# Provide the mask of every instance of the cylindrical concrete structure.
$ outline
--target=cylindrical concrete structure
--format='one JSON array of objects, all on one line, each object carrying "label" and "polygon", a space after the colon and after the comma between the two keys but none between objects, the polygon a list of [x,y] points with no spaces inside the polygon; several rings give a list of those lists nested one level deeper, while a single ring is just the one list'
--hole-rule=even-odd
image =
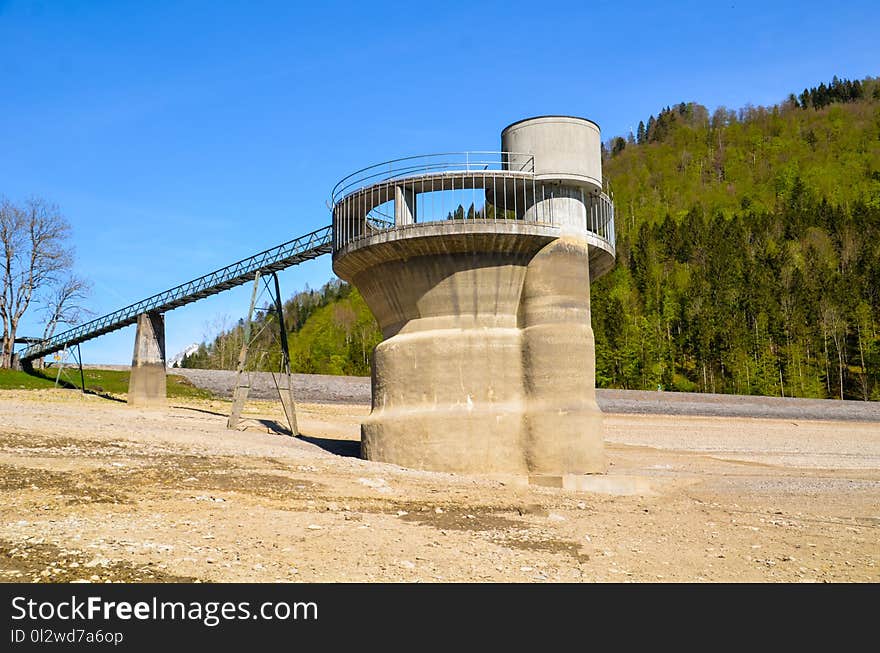
[{"label": "cylindrical concrete structure", "polygon": [[589,247],[582,239],[564,237],[553,241],[534,256],[529,264],[520,301],[519,323],[523,336],[525,454],[530,476],[553,476],[602,472],[605,468],[601,414],[595,398],[595,344],[590,319],[589,264]]},{"label": "cylindrical concrete structure", "polygon": [[[407,160],[399,177],[389,165],[388,180],[361,186],[347,178],[354,191],[334,201],[334,271],[359,289],[387,338],[374,350],[372,412],[362,425],[362,454],[369,459],[418,468],[455,472],[515,475],[548,485],[567,475],[601,473],[605,468],[601,416],[595,397],[595,349],[590,321],[590,280],[608,269],[613,261],[613,209],[602,187],[599,128],[589,120],[567,117],[541,117],[514,123],[502,132],[501,168],[473,167],[473,157],[466,158],[463,169],[452,168],[446,161],[434,171]],[[427,195],[439,187],[441,194],[464,190],[473,219],[431,219],[415,209],[434,206]],[[372,209],[394,195],[394,224],[384,229],[366,220]],[[461,206],[447,215],[463,215]]]},{"label": "cylindrical concrete structure", "polygon": [[336,260],[335,272],[356,285],[374,314],[386,339],[376,347],[373,356],[372,412],[362,425],[362,452],[366,458],[416,468],[456,472],[529,475],[523,446],[525,393],[519,313],[523,283],[532,257],[555,239],[548,228],[513,221],[491,229],[459,221],[450,222],[411,227],[392,241],[364,244]]},{"label": "cylindrical concrete structure", "polygon": [[507,157],[509,169],[519,169],[527,164],[524,154],[533,155],[535,177],[539,180],[553,180],[584,187],[591,191],[600,191],[602,187],[601,138],[599,126],[587,119],[567,116],[542,116],[518,121],[505,128],[501,133],[502,151],[512,153]]},{"label": "cylindrical concrete structure", "polygon": [[534,198],[534,202],[527,207],[524,213],[523,220],[530,221],[535,216],[549,215],[554,224],[566,235],[581,236],[586,232],[587,224],[587,202],[584,189],[570,186],[553,184],[547,188],[542,196]]},{"label": "cylindrical concrete structure", "polygon": [[461,472],[528,474],[522,447],[524,391],[522,357],[522,335],[518,321],[520,295],[529,260],[549,239],[540,235],[512,234],[503,239],[494,234],[459,241],[450,233],[441,250],[433,250],[431,241],[416,234],[398,242],[397,254],[385,250],[382,262],[362,268],[351,277],[372,309],[387,339],[375,348],[373,360],[373,410],[362,426],[362,451],[367,459],[387,461],[409,467]]}]

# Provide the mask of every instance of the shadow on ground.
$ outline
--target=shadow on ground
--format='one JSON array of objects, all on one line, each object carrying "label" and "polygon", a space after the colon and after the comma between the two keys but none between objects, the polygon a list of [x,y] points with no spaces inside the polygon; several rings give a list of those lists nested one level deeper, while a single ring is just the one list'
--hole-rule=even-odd
[{"label": "shadow on ground", "polygon": [[332,454],[347,457],[360,458],[360,440],[342,440],[309,436],[300,434],[299,439],[314,445]]},{"label": "shadow on ground", "polygon": [[127,403],[125,399],[113,395],[105,391],[103,387],[97,385],[87,386],[83,389],[73,381],[67,378],[59,377],[54,379],[43,371],[29,369],[24,372],[34,378],[49,381],[55,381],[55,387],[71,390],[75,390],[80,391],[84,394],[95,396],[103,399],[120,403]]},{"label": "shadow on ground", "polygon": [[172,408],[191,411],[207,414],[223,417],[228,417],[228,414],[220,412],[183,405],[173,405]]}]

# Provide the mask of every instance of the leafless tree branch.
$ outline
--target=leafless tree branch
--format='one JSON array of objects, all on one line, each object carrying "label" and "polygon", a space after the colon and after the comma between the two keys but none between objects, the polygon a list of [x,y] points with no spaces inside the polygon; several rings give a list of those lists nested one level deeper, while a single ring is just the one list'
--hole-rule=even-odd
[{"label": "leafless tree branch", "polygon": [[[63,287],[70,276],[73,260],[72,250],[69,245],[70,225],[55,205],[34,196],[18,206],[5,198],[0,198],[0,247],[2,254],[0,261],[0,274],[2,278],[2,295],[0,299],[0,319],[2,323],[2,339],[0,343],[0,367],[10,367],[16,333],[21,319],[36,296],[58,285]],[[74,291],[74,295],[85,290],[82,280],[78,280],[81,287]],[[73,296],[66,301],[78,304],[81,300]],[[59,317],[54,326],[63,321]]]},{"label": "leafless tree branch", "polygon": [[75,326],[95,314],[84,305],[91,292],[91,283],[75,275],[70,275],[54,286],[43,300],[42,310],[47,319],[43,334],[43,339],[51,338],[59,325]]}]

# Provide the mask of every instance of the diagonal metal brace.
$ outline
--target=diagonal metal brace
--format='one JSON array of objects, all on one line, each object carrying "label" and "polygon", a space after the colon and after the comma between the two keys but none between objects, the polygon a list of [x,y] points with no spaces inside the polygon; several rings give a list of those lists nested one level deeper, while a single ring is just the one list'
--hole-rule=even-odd
[{"label": "diagonal metal brace", "polygon": [[231,411],[227,423],[227,428],[232,429],[236,428],[240,420],[242,411],[250,389],[250,378],[245,372],[247,361],[253,315],[258,293],[261,271],[257,270],[254,275],[253,289],[246,322],[244,328],[243,340],[237,364],[236,385],[234,391]]},{"label": "diagonal metal brace", "polygon": [[[273,272],[274,290],[264,281],[266,288],[273,297],[274,308],[278,317],[281,354],[281,370],[277,373],[272,371],[272,377],[282,405],[291,435],[299,436],[295,407],[292,379],[290,369],[290,359],[286,328],[283,316],[283,307],[277,273]],[[259,270],[254,275],[253,290],[247,320],[244,327],[243,341],[237,365],[236,383],[231,411],[227,423],[227,428],[235,429],[241,421],[241,416],[250,388],[250,375],[246,371],[251,339],[251,326],[258,296],[259,286],[262,276]]]}]

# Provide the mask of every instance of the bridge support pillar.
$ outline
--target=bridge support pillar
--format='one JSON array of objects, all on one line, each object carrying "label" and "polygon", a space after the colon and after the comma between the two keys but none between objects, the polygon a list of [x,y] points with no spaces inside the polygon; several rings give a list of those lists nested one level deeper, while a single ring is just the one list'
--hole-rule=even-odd
[{"label": "bridge support pillar", "polygon": [[164,316],[160,313],[152,312],[138,315],[137,322],[137,329],[132,362],[128,396],[128,403],[134,406],[161,407],[166,405],[166,378]]}]

